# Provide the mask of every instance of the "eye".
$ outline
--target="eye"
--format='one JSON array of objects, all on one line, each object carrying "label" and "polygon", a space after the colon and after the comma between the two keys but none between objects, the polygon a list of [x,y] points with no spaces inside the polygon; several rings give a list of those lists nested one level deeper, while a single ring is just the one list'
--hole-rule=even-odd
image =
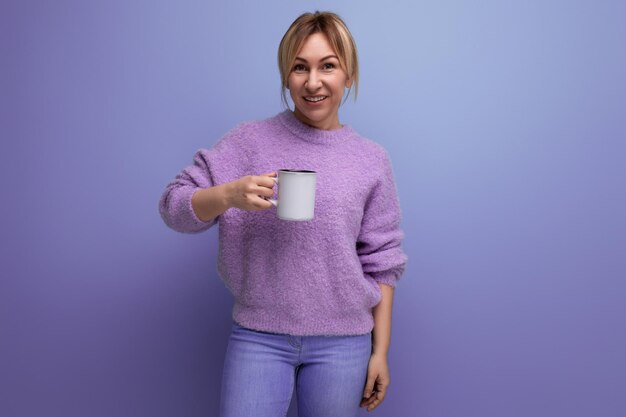
[{"label": "eye", "polygon": [[305,67],[303,67],[305,66],[301,64],[297,64],[292,68],[297,72],[303,71]]},{"label": "eye", "polygon": [[324,68],[327,69],[331,69],[335,68],[335,65],[332,63],[325,63],[324,66],[330,66],[330,68],[326,67]]}]

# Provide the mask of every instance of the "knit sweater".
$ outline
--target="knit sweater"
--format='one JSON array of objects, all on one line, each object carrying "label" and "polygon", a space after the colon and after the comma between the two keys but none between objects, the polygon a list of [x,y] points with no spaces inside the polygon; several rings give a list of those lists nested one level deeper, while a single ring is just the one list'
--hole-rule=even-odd
[{"label": "knit sweater", "polygon": [[[301,122],[290,109],[265,119],[241,122],[229,131],[209,149],[198,149],[191,164],[183,169],[166,187],[159,201],[160,214],[166,225],[178,232],[199,233],[219,224],[218,275],[234,298],[232,319],[242,326],[254,330],[300,336],[313,335],[357,335],[370,333],[374,325],[372,310],[381,300],[381,284],[394,287],[405,269],[407,258],[400,245],[404,235],[400,227],[401,213],[389,154],[380,144],[359,135],[349,124],[334,130],[318,129]],[[275,206],[265,210],[248,211],[232,207],[211,221],[203,222],[192,209],[191,196],[198,189],[234,181],[246,175],[259,175],[280,169],[301,169],[317,171],[314,218],[308,221],[292,221],[278,219]]]}]

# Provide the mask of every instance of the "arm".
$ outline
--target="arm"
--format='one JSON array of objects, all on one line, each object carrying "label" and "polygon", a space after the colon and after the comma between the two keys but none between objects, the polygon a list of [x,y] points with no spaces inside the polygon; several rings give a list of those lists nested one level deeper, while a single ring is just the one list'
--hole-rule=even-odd
[{"label": "arm", "polygon": [[373,343],[372,352],[373,355],[382,355],[386,357],[388,353],[390,342],[392,315],[392,306],[393,302],[394,288],[385,284],[379,284],[382,294],[382,298],[378,305],[373,308],[374,328],[372,334]]},{"label": "arm", "polygon": [[[198,149],[193,158],[193,163],[182,170],[176,176],[166,187],[159,200],[159,210],[162,218],[166,225],[176,231],[186,233],[198,233],[208,229],[217,223],[219,216],[227,210],[223,194],[226,189],[218,183],[224,183],[224,178],[237,178],[238,170],[233,165],[233,161],[238,161],[245,157],[245,150],[241,145],[247,136],[250,123],[244,122],[239,124],[229,131],[210,149]],[[215,175],[219,170],[221,181],[217,179]]]},{"label": "arm", "polygon": [[368,366],[367,378],[361,405],[371,411],[380,405],[386,394],[390,381],[387,359],[390,343],[394,287],[406,267],[407,257],[400,246],[404,235],[400,227],[400,207],[395,185],[391,164],[386,153],[382,161],[383,169],[366,203],[360,232],[357,242],[357,251],[364,273],[372,278],[381,288],[381,301],[373,309],[374,327],[372,333],[372,352]]},{"label": "arm", "polygon": [[364,273],[374,279],[379,285],[384,284],[394,288],[403,273],[407,262],[407,257],[401,246],[404,234],[400,227],[401,212],[392,169],[390,161],[387,155],[383,153],[379,162],[381,169],[376,174],[377,180],[372,188],[365,204],[361,227],[356,244],[357,253]]},{"label": "arm", "polygon": [[390,381],[387,357],[389,347],[391,330],[392,303],[393,301],[394,287],[384,284],[379,284],[382,294],[382,298],[379,304],[374,307],[373,314],[375,324],[372,334],[373,343],[372,352],[368,366],[367,380],[360,406],[367,407],[368,411],[371,411],[381,404],[386,394]]},{"label": "arm", "polygon": [[[201,195],[204,199],[208,197],[217,199],[214,187],[214,182],[211,174],[209,160],[216,151],[215,149],[208,150],[199,149],[194,156],[193,164],[188,166],[180,172],[176,176],[166,187],[159,201],[159,210],[162,218],[166,225],[176,231],[186,233],[196,233],[206,230],[216,223],[217,217],[213,218],[209,221],[204,221],[198,217],[192,200],[197,203],[197,198],[191,199],[197,192],[202,191]],[[199,213],[204,215],[214,213]]]},{"label": "arm", "polygon": [[197,190],[193,193],[191,202],[193,210],[198,218],[199,219],[204,222],[211,222],[218,216],[224,213],[230,206],[228,198],[228,183],[225,183],[211,187]]}]

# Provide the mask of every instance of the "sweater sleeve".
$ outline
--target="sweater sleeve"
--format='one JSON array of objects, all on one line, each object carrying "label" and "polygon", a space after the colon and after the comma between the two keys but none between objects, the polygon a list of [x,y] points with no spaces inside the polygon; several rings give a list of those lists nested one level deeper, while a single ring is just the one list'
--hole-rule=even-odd
[{"label": "sweater sleeve", "polygon": [[159,201],[159,212],[166,225],[176,231],[184,233],[198,233],[206,230],[218,222],[220,215],[207,222],[198,218],[193,209],[191,201],[193,193],[201,189],[211,187],[217,184],[215,173],[218,165],[223,171],[229,162],[236,161],[239,156],[237,142],[233,142],[242,134],[245,123],[241,123],[223,136],[211,149],[198,149],[193,158],[193,163],[182,170],[175,177],[166,187]]},{"label": "sweater sleeve", "polygon": [[404,237],[404,232],[400,229],[401,211],[391,164],[388,154],[384,150],[383,169],[370,193],[366,202],[360,232],[356,244],[356,248],[364,273],[369,275],[380,284],[384,284],[394,287],[406,268],[407,257],[401,247],[401,242]]}]

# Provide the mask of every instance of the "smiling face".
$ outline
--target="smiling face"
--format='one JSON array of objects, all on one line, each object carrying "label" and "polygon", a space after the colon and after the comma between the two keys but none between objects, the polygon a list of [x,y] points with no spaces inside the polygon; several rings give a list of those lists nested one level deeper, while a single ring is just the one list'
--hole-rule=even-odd
[{"label": "smiling face", "polygon": [[[352,82],[341,68],[337,56],[325,35],[318,32],[310,35],[304,42],[302,47],[297,55],[288,78],[288,88],[295,107],[294,114],[301,121],[318,129],[331,130],[341,128],[338,117],[338,109],[342,99],[345,88],[349,88]],[[306,99],[311,98],[318,99],[324,97],[321,101],[313,102]]]}]

